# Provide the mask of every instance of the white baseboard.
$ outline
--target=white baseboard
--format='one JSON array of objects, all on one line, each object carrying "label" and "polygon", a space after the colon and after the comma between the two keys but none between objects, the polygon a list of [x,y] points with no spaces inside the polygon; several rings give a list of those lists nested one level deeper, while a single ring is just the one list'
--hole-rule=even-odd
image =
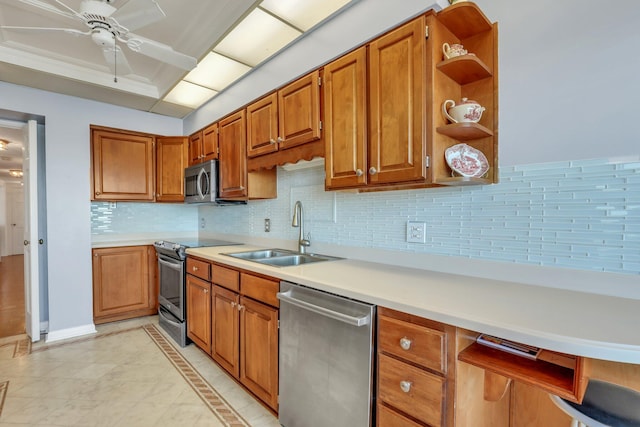
[{"label": "white baseboard", "polygon": [[46,338],[45,342],[48,343],[81,336],[91,334],[93,334],[97,332],[94,324],[92,323],[86,325],[54,331],[49,331]]}]

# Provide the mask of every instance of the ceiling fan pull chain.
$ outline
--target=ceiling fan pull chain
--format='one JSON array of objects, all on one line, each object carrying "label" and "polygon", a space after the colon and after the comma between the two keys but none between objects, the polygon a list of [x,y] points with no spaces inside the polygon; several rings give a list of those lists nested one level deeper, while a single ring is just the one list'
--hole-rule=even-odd
[{"label": "ceiling fan pull chain", "polygon": [[114,83],[116,83],[118,82],[117,77],[117,50],[116,39],[115,34],[113,34],[114,42]]}]

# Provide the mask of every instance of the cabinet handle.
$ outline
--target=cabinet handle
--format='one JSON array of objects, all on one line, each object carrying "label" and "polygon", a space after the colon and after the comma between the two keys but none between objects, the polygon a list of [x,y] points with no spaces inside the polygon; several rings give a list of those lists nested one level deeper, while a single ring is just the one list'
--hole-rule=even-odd
[{"label": "cabinet handle", "polygon": [[194,266],[193,265],[192,269],[194,272],[199,270],[198,267]]},{"label": "cabinet handle", "polygon": [[412,384],[412,382],[408,381],[401,381],[400,383],[400,387],[403,392],[407,393],[410,391]]},{"label": "cabinet handle", "polygon": [[278,138],[277,136],[277,142],[284,142],[284,138],[279,136]]},{"label": "cabinet handle", "polygon": [[406,337],[401,338],[399,342],[400,346],[403,350],[408,350],[410,349],[412,344],[412,340],[411,340],[405,336]]},{"label": "cabinet handle", "polygon": [[208,289],[205,289],[203,290],[206,295],[208,293]]},{"label": "cabinet handle", "polygon": [[275,144],[276,142],[277,141],[272,138],[270,138],[270,142],[271,144]]},{"label": "cabinet handle", "polygon": [[237,304],[238,310],[240,311],[244,309],[245,307],[243,305],[239,304]]},{"label": "cabinet handle", "polygon": [[363,175],[363,171],[361,169],[357,169],[356,172],[356,176],[360,177],[361,176]]},{"label": "cabinet handle", "polygon": [[98,195],[101,195],[101,192],[97,192],[94,194]]},{"label": "cabinet handle", "polygon": [[236,306],[236,303],[234,302],[232,302],[230,303],[232,308]]},{"label": "cabinet handle", "polygon": [[369,170],[369,174],[374,175],[378,172],[376,168],[375,167],[371,167]]}]

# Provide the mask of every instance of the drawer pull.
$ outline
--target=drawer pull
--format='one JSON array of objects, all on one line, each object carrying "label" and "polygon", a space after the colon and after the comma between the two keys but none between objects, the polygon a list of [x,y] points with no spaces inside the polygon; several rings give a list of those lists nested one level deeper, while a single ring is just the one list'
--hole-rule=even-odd
[{"label": "drawer pull", "polygon": [[402,337],[399,342],[400,346],[403,350],[408,350],[411,348],[412,342],[413,341],[406,337]]},{"label": "drawer pull", "polygon": [[410,391],[412,384],[410,381],[401,381],[400,383],[400,387],[403,392],[407,393]]},{"label": "drawer pull", "polygon": [[198,271],[198,267],[194,266],[193,265],[192,270],[195,271],[193,272]]}]

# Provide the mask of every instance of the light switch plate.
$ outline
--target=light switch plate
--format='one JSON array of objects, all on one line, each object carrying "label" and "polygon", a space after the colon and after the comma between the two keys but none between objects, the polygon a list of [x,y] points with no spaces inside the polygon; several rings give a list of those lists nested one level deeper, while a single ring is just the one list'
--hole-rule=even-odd
[{"label": "light switch plate", "polygon": [[426,243],[426,222],[411,221],[407,221],[406,241],[410,243]]}]

